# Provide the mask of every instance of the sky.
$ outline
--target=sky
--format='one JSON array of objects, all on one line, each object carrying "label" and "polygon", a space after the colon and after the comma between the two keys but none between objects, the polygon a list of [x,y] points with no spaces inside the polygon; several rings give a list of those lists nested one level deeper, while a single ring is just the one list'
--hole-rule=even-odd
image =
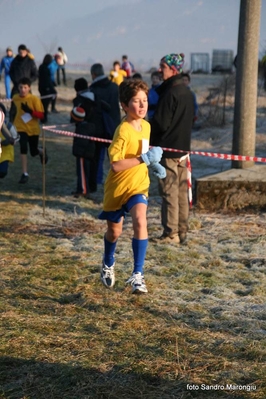
[{"label": "sky", "polygon": [[[166,54],[173,52],[181,52],[185,53],[186,66],[190,66],[191,53],[200,52],[209,54],[211,59],[213,49],[231,49],[236,55],[237,49],[240,0],[76,0],[0,0],[1,20],[0,28],[1,36],[0,49],[2,56],[7,46],[11,46],[15,53],[19,44],[26,44],[34,55],[37,62],[41,62],[46,53],[54,54],[59,46],[63,47],[68,57],[70,65],[90,64],[94,62],[99,62],[111,66],[114,60],[121,60],[122,54],[127,54],[137,69],[145,68],[158,65],[160,58]],[[266,25],[261,23],[259,48],[260,54],[266,49]],[[261,0],[261,21],[266,21],[266,0]]]}]

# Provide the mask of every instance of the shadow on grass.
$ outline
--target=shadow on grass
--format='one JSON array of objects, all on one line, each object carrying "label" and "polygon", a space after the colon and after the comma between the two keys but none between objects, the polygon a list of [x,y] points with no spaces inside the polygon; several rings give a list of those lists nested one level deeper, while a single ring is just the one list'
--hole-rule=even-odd
[{"label": "shadow on grass", "polygon": [[85,368],[78,365],[51,363],[16,358],[5,356],[0,359],[0,384],[1,390],[0,397],[3,399],[17,399],[21,398],[38,399],[76,399],[107,398],[112,399],[125,398],[152,399],[157,398],[194,398],[195,394],[188,392],[185,381],[168,381],[159,377],[146,373],[138,373],[115,366],[111,367],[109,371],[103,372],[94,368]]}]

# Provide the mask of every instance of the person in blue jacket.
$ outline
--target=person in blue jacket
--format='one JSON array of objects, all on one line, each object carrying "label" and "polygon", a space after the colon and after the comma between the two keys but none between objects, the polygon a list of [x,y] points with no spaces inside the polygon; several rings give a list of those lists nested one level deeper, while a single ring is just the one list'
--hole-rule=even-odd
[{"label": "person in blue jacket", "polygon": [[11,79],[9,73],[11,62],[12,62],[14,58],[12,49],[10,48],[12,47],[8,47],[6,50],[6,56],[3,57],[1,61],[0,68],[0,78],[3,70],[4,70],[5,74],[5,82],[6,98],[9,99],[11,98]]},{"label": "person in blue jacket", "polygon": [[58,69],[58,64],[54,56],[52,60],[49,64],[48,67],[48,68],[50,72],[51,78],[54,88],[54,94],[55,94],[51,101],[51,112],[56,113],[58,112],[55,107],[57,98],[57,92],[55,88],[57,85],[55,75],[56,77],[56,72]]},{"label": "person in blue jacket", "polygon": [[161,73],[158,71],[153,71],[151,74],[151,82],[152,84],[150,90],[149,88],[148,97],[148,119],[150,122],[154,114],[156,106],[158,102],[159,98],[159,96],[156,90],[162,82],[161,81]]}]

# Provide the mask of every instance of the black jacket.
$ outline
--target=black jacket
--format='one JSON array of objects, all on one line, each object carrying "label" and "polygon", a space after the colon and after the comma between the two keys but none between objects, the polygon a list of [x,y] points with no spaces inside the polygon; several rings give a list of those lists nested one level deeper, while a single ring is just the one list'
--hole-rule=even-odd
[{"label": "black jacket", "polygon": [[41,95],[50,94],[50,93],[54,93],[54,84],[52,80],[50,71],[47,64],[43,63],[39,66],[38,74],[39,72],[38,88]]},{"label": "black jacket", "polygon": [[19,55],[17,55],[12,62],[10,68],[10,76],[13,83],[16,88],[18,86],[18,82],[21,78],[26,77],[30,79],[31,83],[37,80],[38,74],[37,68],[34,60],[27,56],[27,54],[24,58]]},{"label": "black jacket", "polygon": [[[159,99],[151,124],[151,133],[150,144],[153,146],[158,146],[186,151],[190,151],[191,135],[192,126],[193,122],[194,110],[193,96],[191,92],[183,83],[181,75],[176,75],[164,81],[156,90],[159,95]],[[163,151],[163,158],[179,158],[186,154],[185,152],[177,152]]]},{"label": "black jacket", "polygon": [[114,122],[115,128],[119,125],[121,121],[120,109],[119,104],[119,95],[118,86],[114,83],[110,81],[106,76],[104,78],[95,82],[93,81],[90,86],[90,91],[94,93],[96,100],[102,100],[108,104],[109,104],[111,108],[109,113]]}]

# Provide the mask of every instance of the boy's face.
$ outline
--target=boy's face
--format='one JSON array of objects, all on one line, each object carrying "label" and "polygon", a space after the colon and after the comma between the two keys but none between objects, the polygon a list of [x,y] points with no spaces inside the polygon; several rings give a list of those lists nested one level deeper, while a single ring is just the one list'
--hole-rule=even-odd
[{"label": "boy's face", "polygon": [[122,104],[123,107],[127,115],[131,120],[142,119],[146,116],[147,111],[148,107],[148,102],[146,93],[144,91],[140,90],[135,96],[131,98],[128,104],[129,105]]},{"label": "boy's face", "polygon": [[190,82],[188,77],[186,76],[185,76],[181,79],[183,79],[183,84],[184,82],[185,86],[189,86]]},{"label": "boy's face", "polygon": [[20,49],[19,51],[19,55],[24,58],[25,57],[26,57],[28,53],[27,50]]},{"label": "boy's face", "polygon": [[121,70],[120,69],[120,65],[119,64],[115,64],[114,66],[114,70],[117,71]]},{"label": "boy's face", "polygon": [[25,84],[19,84],[18,89],[19,89],[19,93],[20,97],[24,97],[28,95],[26,94],[29,94],[30,90],[30,86],[29,86]]},{"label": "boy's face", "polygon": [[160,79],[159,76],[154,75],[153,77],[152,75],[151,82],[152,80],[152,85],[156,86],[157,85],[160,83]]}]

